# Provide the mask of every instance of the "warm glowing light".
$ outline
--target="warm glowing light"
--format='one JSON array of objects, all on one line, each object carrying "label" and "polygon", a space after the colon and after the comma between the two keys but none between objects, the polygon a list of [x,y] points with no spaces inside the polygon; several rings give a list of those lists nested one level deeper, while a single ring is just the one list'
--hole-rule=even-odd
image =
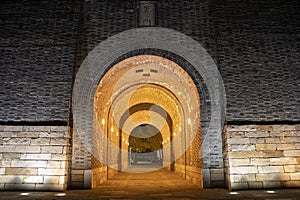
[{"label": "warm glowing light", "polygon": [[54,195],[55,196],[62,196],[60,197],[67,195],[64,193],[59,193]]},{"label": "warm glowing light", "polygon": [[22,193],[19,195],[24,196],[28,196],[30,194],[28,193]]},{"label": "warm glowing light", "polygon": [[190,118],[188,118],[188,124],[191,125],[192,123]]},{"label": "warm glowing light", "polygon": [[274,191],[267,191],[267,193],[272,194],[277,193]]},{"label": "warm glowing light", "polygon": [[[138,125],[153,125],[159,130],[161,135],[160,139],[154,142],[161,142],[157,147],[162,147],[173,144],[176,151],[175,156],[180,155],[185,152],[177,152],[176,145],[180,151],[185,151],[180,144],[186,141],[181,141],[182,132],[190,132],[193,137],[197,127],[200,131],[200,121],[193,126],[186,126],[188,117],[191,125],[200,119],[200,110],[193,107],[200,108],[198,104],[200,102],[197,89],[188,73],[175,63],[166,59],[154,56],[150,56],[146,63],[144,55],[140,58],[139,56],[130,58],[131,60],[125,60],[119,63],[107,72],[98,86],[97,91],[97,98],[94,104],[98,106],[96,113],[99,125],[105,130],[99,130],[99,134],[106,134],[111,137],[107,141],[120,148],[125,151],[129,144],[128,140],[131,141],[130,146],[133,146],[133,152],[136,153],[135,144],[131,140],[130,135],[133,129]],[[141,75],[145,72],[151,71],[156,70],[160,73],[151,75],[150,79],[145,79]],[[139,112],[131,112],[131,106],[136,106],[134,110]],[[137,73],[141,67],[145,71],[142,73]],[[106,149],[112,151],[112,155],[116,154],[112,149]],[[170,152],[166,152],[167,160]],[[177,79],[170,79],[176,75]],[[173,145],[171,149],[165,151],[173,151]],[[157,156],[162,157],[162,152]],[[98,95],[101,91],[104,95]],[[182,145],[189,148],[189,145]],[[115,131],[113,126],[117,126]],[[141,152],[145,151],[141,147]],[[119,142],[122,144],[120,147]]]},{"label": "warm glowing light", "polygon": [[237,192],[230,192],[231,195],[236,195],[240,193]]}]

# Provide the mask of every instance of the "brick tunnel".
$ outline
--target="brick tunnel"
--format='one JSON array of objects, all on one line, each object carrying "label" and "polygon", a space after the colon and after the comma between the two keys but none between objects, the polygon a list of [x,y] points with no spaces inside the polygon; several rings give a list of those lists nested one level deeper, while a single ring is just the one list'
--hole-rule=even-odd
[{"label": "brick tunnel", "polygon": [[[201,145],[200,102],[196,87],[187,74],[180,70],[179,66],[169,60],[156,56],[142,55],[129,58],[119,63],[108,71],[102,79],[96,91],[94,104],[96,120],[94,126],[96,130],[93,137],[93,153],[93,176],[98,180],[104,179],[96,171],[105,171],[100,167],[104,162],[112,170],[107,172],[111,177],[113,168],[120,171],[128,168],[132,159],[134,163],[158,158],[159,157],[151,154],[163,154],[161,158],[162,167],[167,167],[181,174],[201,186],[202,186],[202,163],[199,155],[201,155]],[[141,144],[130,150],[133,146],[134,140],[132,137],[141,139],[135,141]],[[137,133],[133,130],[140,127],[145,127],[143,132]],[[104,143],[106,146],[103,152],[98,151]],[[155,140],[150,139],[157,134],[162,135]],[[150,134],[151,126],[157,130]],[[145,158],[136,159],[143,154]],[[152,151],[148,146],[154,146]],[[157,142],[161,143],[157,148]],[[93,186],[99,183],[95,181]],[[189,168],[184,167],[189,164]],[[149,142],[145,141],[148,138]]]},{"label": "brick tunnel", "polygon": [[[141,166],[141,162],[147,165],[156,165],[174,172],[200,187],[225,187],[222,147],[222,137],[224,121],[222,114],[222,106],[218,99],[223,99],[224,94],[218,69],[201,45],[189,52],[185,52],[177,46],[178,41],[177,37],[182,38],[182,46],[187,46],[196,42],[187,36],[169,29],[159,28],[140,28],[124,32],[107,40],[94,49],[85,60],[79,70],[76,77],[73,94],[73,109],[74,119],[71,182],[71,188],[95,188],[114,175],[119,172],[126,171],[134,172],[134,167]],[[193,54],[206,56],[207,61],[200,63],[193,63]],[[150,43],[144,40],[145,34],[157,39],[157,44]],[[105,54],[110,51],[110,56],[107,61]],[[121,44],[110,45],[112,41]],[[122,53],[118,52],[115,48],[125,51]],[[154,170],[150,166],[149,171]],[[174,38],[170,38],[173,34]]]}]

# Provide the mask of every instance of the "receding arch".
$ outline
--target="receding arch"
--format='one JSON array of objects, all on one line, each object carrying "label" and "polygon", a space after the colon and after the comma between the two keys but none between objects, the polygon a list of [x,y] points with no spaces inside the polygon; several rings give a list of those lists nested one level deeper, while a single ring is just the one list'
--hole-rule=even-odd
[{"label": "receding arch", "polygon": [[172,119],[169,113],[164,110],[161,106],[151,103],[139,103],[141,104],[137,104],[131,107],[125,112],[124,113],[121,118],[119,124],[120,124],[120,128],[121,130],[127,118],[134,113],[135,113],[141,110],[149,110],[150,108],[155,112],[156,112],[163,117],[165,117],[164,114],[166,114],[166,120],[168,125],[172,132]]},{"label": "receding arch", "polygon": [[130,166],[139,164],[139,162],[142,162],[142,164],[151,165],[163,165],[163,146],[162,141],[163,143],[163,138],[161,133],[159,129],[158,130],[155,126],[148,124],[142,124],[137,126],[131,131],[129,138],[128,153],[128,154]]},{"label": "receding arch", "polygon": [[[91,165],[88,161],[91,157],[86,155],[92,153],[92,136],[94,116],[93,115],[93,107],[95,91],[101,79],[110,67],[120,56],[132,51],[149,48],[154,49],[159,49],[176,54],[183,58],[194,67],[195,71],[200,74],[207,87],[206,94],[209,100],[206,106],[208,113],[208,118],[203,127],[203,136],[204,134],[203,144],[206,148],[203,149],[203,158],[204,168],[210,169],[213,168],[223,168],[222,141],[222,133],[225,116],[225,92],[221,77],[217,67],[211,58],[202,46],[198,42],[183,34],[170,29],[162,28],[140,28],[126,31],[116,35],[103,42],[95,48],[88,56],[82,64],[77,74],[73,90],[73,109],[74,127],[73,132],[74,138],[79,138],[73,143],[74,149],[73,153],[76,153],[78,159],[82,158],[86,162],[78,162],[74,157],[73,169],[90,169]],[[216,141],[212,144],[208,141]],[[199,88],[200,85],[194,80]],[[192,74],[192,71],[187,72]]]}]

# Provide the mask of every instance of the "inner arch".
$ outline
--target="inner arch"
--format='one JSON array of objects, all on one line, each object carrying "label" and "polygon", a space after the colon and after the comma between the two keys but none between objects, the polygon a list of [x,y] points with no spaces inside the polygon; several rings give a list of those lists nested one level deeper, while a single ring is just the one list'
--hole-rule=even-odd
[{"label": "inner arch", "polygon": [[129,160],[129,164],[130,166],[135,165],[162,165],[163,159],[163,143],[162,145],[163,139],[162,134],[161,134],[159,129],[152,125],[146,124],[141,124],[134,128],[131,133],[129,137],[128,156]]},{"label": "inner arch", "polygon": [[123,126],[127,119],[133,114],[142,110],[150,110],[157,113],[163,117],[166,121],[171,131],[172,129],[172,119],[169,113],[165,111],[162,107],[156,104],[150,103],[139,103],[141,104],[137,104],[129,108],[122,116],[120,120],[120,128],[121,130]]},{"label": "inner arch", "polygon": [[[72,98],[73,126],[72,170],[80,169],[84,170],[83,182],[84,188],[89,188],[94,186],[90,180],[92,166],[99,165],[93,160],[95,156],[104,155],[103,145],[101,141],[105,143],[104,131],[101,125],[102,120],[106,122],[104,118],[102,119],[97,118],[97,109],[99,109],[94,97],[101,99],[106,96],[113,96],[108,93],[98,93],[97,90],[107,72],[120,62],[120,57],[127,58],[133,55],[129,52],[138,52],[139,55],[147,53],[146,49],[151,49],[152,53],[148,53],[149,54],[165,57],[164,55],[172,55],[170,59],[177,63],[185,69],[193,79],[198,89],[202,91],[201,99],[208,100],[201,104],[204,115],[204,120],[202,125],[204,138],[203,139],[203,159],[205,173],[204,180],[206,187],[210,187],[211,183],[211,170],[218,169],[223,169],[222,134],[224,125],[226,101],[224,85],[219,71],[213,60],[201,44],[186,35],[171,29],[157,27],[141,28],[128,30],[113,36],[102,42],[90,52],[81,65],[75,79]],[[197,73],[200,76],[192,76]],[[78,176],[72,172],[72,176]],[[103,134],[100,138],[98,134]],[[192,68],[186,68],[187,65]],[[105,161],[105,155],[102,160]],[[108,111],[102,110],[104,113]]]}]

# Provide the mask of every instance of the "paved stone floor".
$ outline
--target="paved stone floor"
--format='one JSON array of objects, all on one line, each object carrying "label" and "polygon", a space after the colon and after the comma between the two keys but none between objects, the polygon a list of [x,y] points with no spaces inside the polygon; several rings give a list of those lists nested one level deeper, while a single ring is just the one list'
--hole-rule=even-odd
[{"label": "paved stone floor", "polygon": [[38,200],[42,199],[51,200],[76,199],[74,200],[97,199],[144,199],[142,200],[151,199],[160,199],[169,200],[173,199],[177,200],[198,199],[205,199],[209,200],[213,199],[218,200],[241,199],[249,199],[254,200],[258,199],[273,200],[300,200],[300,189],[287,189],[265,190],[252,190],[238,191],[231,193],[224,189],[201,189],[183,179],[174,173],[162,169],[157,171],[146,173],[120,173],[116,175],[96,189],[90,190],[69,190],[64,193],[52,192],[24,192],[20,191],[16,192],[0,192],[0,199],[10,200],[15,199]]}]

